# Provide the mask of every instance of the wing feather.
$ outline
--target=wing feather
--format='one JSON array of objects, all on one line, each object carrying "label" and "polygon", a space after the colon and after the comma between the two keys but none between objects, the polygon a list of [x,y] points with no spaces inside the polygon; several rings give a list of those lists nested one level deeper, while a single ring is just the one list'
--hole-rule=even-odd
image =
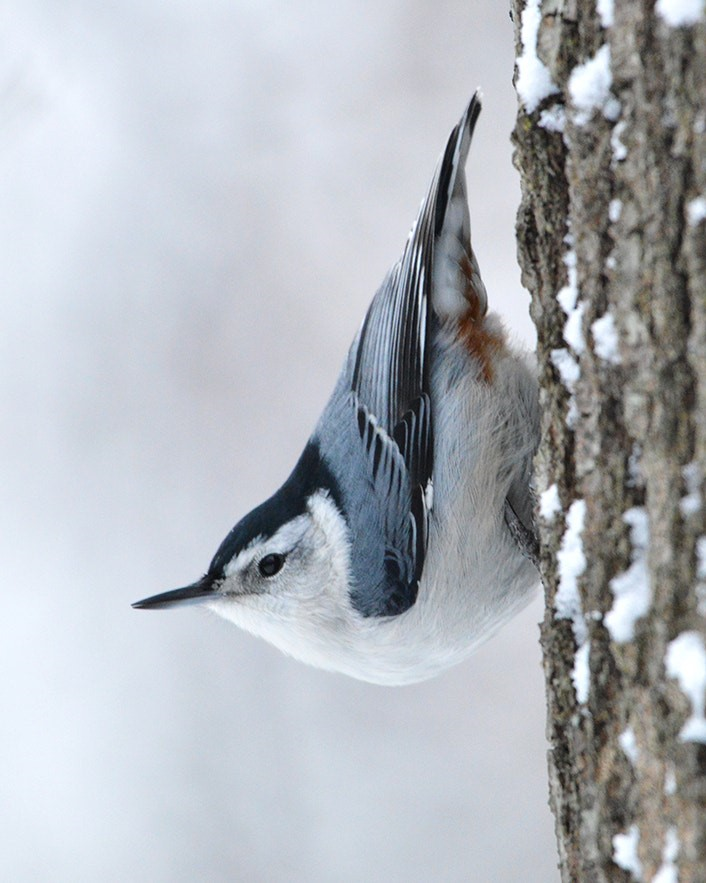
[{"label": "wing feather", "polygon": [[436,320],[431,309],[431,289],[435,242],[456,184],[458,166],[465,161],[472,129],[481,107],[476,94],[459,124],[454,128],[408,238],[403,255],[387,275],[370,306],[356,342],[351,391],[360,438],[369,460],[369,474],[379,505],[384,537],[384,584],[375,598],[354,596],[354,602],[365,615],[393,615],[408,609],[415,601],[426,554],[433,495],[433,425],[429,365],[430,324]]}]

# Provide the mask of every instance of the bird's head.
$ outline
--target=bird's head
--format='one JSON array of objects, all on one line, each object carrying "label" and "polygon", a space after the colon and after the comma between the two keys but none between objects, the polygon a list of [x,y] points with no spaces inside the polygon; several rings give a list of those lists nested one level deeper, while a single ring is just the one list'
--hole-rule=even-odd
[{"label": "bird's head", "polygon": [[350,539],[346,520],[336,499],[337,488],[330,475],[323,474],[318,452],[309,445],[292,475],[279,491],[236,524],[219,547],[205,575],[193,584],[138,601],[132,606],[144,609],[160,609],[190,603],[203,605],[250,632],[264,638],[288,654],[321,667],[336,669],[335,650],[348,642],[347,633],[353,630],[361,617],[352,607],[350,595]]}]

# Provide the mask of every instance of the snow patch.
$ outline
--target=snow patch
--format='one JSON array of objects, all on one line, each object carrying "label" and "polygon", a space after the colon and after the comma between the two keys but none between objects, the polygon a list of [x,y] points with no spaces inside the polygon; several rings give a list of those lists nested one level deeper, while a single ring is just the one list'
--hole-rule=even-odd
[{"label": "snow patch", "polygon": [[706,535],[702,535],[696,539],[696,554],[697,558],[696,565],[696,574],[698,579],[702,580],[706,580]]},{"label": "snow patch", "polygon": [[[557,299],[565,313],[570,313],[576,306],[578,295],[577,260],[575,250],[570,247],[564,255],[562,260],[567,269],[567,284],[561,288],[557,294]],[[573,243],[573,237],[570,237],[568,243]]]},{"label": "snow patch", "polygon": [[676,864],[676,860],[678,856],[680,844],[677,830],[675,827],[671,827],[666,830],[664,847],[662,853],[662,864],[653,878],[652,883],[678,883],[678,869]]},{"label": "snow patch", "polygon": [[566,111],[564,106],[560,104],[554,104],[549,108],[541,111],[539,121],[539,126],[553,132],[564,133],[566,122]]},{"label": "snow patch", "polygon": [[585,303],[579,302],[572,310],[568,311],[568,317],[563,330],[564,339],[574,351],[579,355],[585,351],[585,339],[583,333],[583,318],[585,311]]},{"label": "snow patch", "polygon": [[657,0],[655,7],[657,14],[671,27],[689,26],[697,23],[702,16],[704,11],[704,4],[703,0]]},{"label": "snow patch", "polygon": [[610,47],[605,43],[596,53],[594,57],[575,67],[570,75],[568,84],[570,97],[575,110],[574,120],[577,126],[583,126],[588,123],[595,110],[600,109],[608,120],[616,120],[620,114],[620,102],[611,94],[612,76],[610,68]]},{"label": "snow patch", "polygon": [[612,839],[613,847],[613,861],[621,868],[629,872],[634,880],[639,881],[643,881],[643,871],[641,863],[638,856],[638,850],[640,835],[639,829],[637,825],[633,824],[627,833],[614,835]]},{"label": "snow patch", "polygon": [[566,348],[559,348],[551,351],[550,356],[553,365],[557,371],[563,384],[570,393],[574,393],[576,382],[578,381],[580,374],[579,366],[577,360],[570,354]]},{"label": "snow patch", "polygon": [[619,350],[619,339],[613,315],[609,311],[601,317],[593,322],[591,326],[591,330],[594,341],[594,352],[602,359],[614,365],[621,364],[621,358]]},{"label": "snow patch", "polygon": [[696,631],[684,631],[668,645],[665,660],[667,674],[678,681],[681,690],[690,700],[692,707],[692,714],[682,728],[680,735],[681,741],[692,741],[706,744],[706,718],[704,714],[706,698],[706,650],[702,635]]},{"label": "snow patch", "polygon": [[616,223],[619,219],[622,213],[623,204],[620,199],[615,198],[610,201],[608,209],[609,220],[613,223]]},{"label": "snow patch", "polygon": [[596,8],[603,28],[608,28],[612,26],[614,21],[614,0],[597,0]]},{"label": "snow patch", "polygon": [[578,362],[569,352],[566,348],[559,348],[551,351],[549,356],[554,367],[557,371],[563,384],[570,395],[567,413],[566,421],[569,428],[573,429],[578,418],[578,412],[574,395],[575,387],[580,375],[580,371]]},{"label": "snow patch", "polygon": [[545,521],[552,522],[557,514],[561,511],[561,504],[557,486],[555,483],[540,494],[539,507],[539,511],[540,515]]},{"label": "snow patch", "polygon": [[577,260],[575,251],[571,247],[564,255],[563,261],[567,269],[567,284],[561,288],[557,295],[557,300],[567,316],[567,320],[564,326],[563,335],[564,339],[578,356],[585,351],[585,341],[583,333],[583,317],[585,310],[585,304],[579,300],[577,269]]},{"label": "snow patch", "polygon": [[578,420],[579,414],[575,396],[572,395],[569,399],[566,417],[566,424],[569,429],[573,431],[575,428]]},{"label": "snow patch", "polygon": [[690,226],[696,226],[706,219],[706,197],[702,196],[699,196],[690,201],[687,205],[687,218]]},{"label": "snow patch", "polygon": [[540,0],[529,0],[522,14],[520,36],[523,49],[522,54],[517,60],[517,70],[516,89],[520,100],[524,105],[527,113],[531,114],[546,97],[559,91],[552,79],[549,70],[537,55],[537,44],[540,25],[541,21]]},{"label": "snow patch", "polygon": [[612,165],[614,166],[618,163],[626,159],[628,153],[627,148],[621,139],[627,125],[625,121],[619,121],[613,128],[610,140],[612,152]]},{"label": "snow patch", "polygon": [[632,765],[635,765],[639,757],[639,750],[636,739],[635,733],[632,727],[628,727],[619,735],[618,740],[621,748]]},{"label": "snow patch", "polygon": [[644,478],[642,474],[641,464],[642,456],[642,447],[636,442],[634,442],[630,453],[628,457],[628,486],[632,487],[641,486],[644,482]]},{"label": "snow patch", "polygon": [[603,620],[613,640],[621,644],[633,639],[636,621],[647,613],[651,600],[651,588],[646,556],[649,539],[649,523],[647,513],[643,507],[634,507],[624,512],[623,519],[630,527],[631,543],[631,564],[625,572],[611,579],[610,587],[614,597],[613,606]]},{"label": "snow patch", "polygon": [[585,518],[586,506],[584,500],[575,500],[569,508],[566,519],[566,526],[557,556],[559,583],[554,602],[557,618],[571,620],[573,633],[577,647],[571,676],[578,702],[582,704],[588,700],[590,681],[590,671],[589,667],[590,647],[587,624],[582,608],[577,579],[584,573],[586,566],[586,558],[583,550],[582,535]]},{"label": "snow patch", "polygon": [[583,550],[582,535],[585,519],[586,505],[584,500],[575,500],[569,508],[566,519],[566,526],[557,556],[559,583],[554,601],[557,618],[572,620],[577,645],[583,644],[587,637],[587,629],[578,589],[578,579],[584,573],[587,561]]},{"label": "snow patch", "polygon": [[682,516],[686,518],[700,511],[701,505],[701,499],[699,494],[688,494],[680,499],[680,509]]},{"label": "snow patch", "polygon": [[590,646],[591,642],[587,639],[584,643],[579,646],[575,653],[573,666],[571,676],[577,699],[580,704],[585,704],[588,699],[590,687]]},{"label": "snow patch", "polygon": [[686,487],[687,493],[680,499],[680,509],[682,516],[686,518],[700,511],[702,506],[701,489],[701,470],[698,462],[693,462],[686,465],[682,468],[682,473]]}]

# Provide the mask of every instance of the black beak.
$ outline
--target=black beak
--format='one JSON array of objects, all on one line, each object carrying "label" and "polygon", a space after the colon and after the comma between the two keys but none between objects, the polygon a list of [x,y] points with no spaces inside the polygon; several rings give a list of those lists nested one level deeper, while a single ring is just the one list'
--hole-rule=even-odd
[{"label": "black beak", "polygon": [[215,593],[215,587],[213,577],[206,575],[199,580],[186,587],[161,593],[133,603],[131,607],[139,609],[159,609],[182,603],[192,603],[204,600]]}]

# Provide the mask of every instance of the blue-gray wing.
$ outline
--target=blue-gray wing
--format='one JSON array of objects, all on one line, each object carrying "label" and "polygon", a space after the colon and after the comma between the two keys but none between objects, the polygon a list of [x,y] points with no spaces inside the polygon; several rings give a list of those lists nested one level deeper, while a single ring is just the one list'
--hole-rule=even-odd
[{"label": "blue-gray wing", "polygon": [[[366,616],[395,615],[407,610],[415,602],[424,564],[433,499],[433,422],[429,369],[431,325],[436,320],[431,309],[431,286],[435,238],[443,222],[459,162],[466,158],[459,145],[467,139],[481,109],[477,94],[451,135],[399,261],[388,274],[370,306],[352,352],[351,391],[360,440],[363,445],[379,523],[383,531],[384,563],[381,579],[371,588],[369,577],[363,575],[364,590],[353,589],[352,602]],[[357,513],[348,514],[355,520]]]}]

